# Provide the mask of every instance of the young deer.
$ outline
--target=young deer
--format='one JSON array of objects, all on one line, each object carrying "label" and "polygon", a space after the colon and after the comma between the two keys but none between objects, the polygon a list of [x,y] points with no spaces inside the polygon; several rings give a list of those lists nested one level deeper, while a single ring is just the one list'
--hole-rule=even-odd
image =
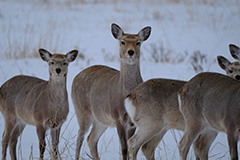
[{"label": "young deer", "polygon": [[[184,130],[184,119],[179,109],[178,99],[177,97],[179,89],[187,82],[183,81],[173,80],[167,79],[151,79],[137,86],[125,100],[125,107],[132,121],[138,129],[136,133],[128,140],[130,159],[136,159],[137,153],[140,147],[147,160],[154,160],[154,155],[155,149],[165,134],[169,129],[173,129]],[[201,153],[200,152],[207,156],[209,147],[204,144],[204,137],[200,137],[195,144],[194,148],[196,155],[197,159],[203,157],[197,153]],[[230,51],[235,58],[237,56],[238,50]]]},{"label": "young deer", "polygon": [[45,132],[49,127],[51,130],[52,144],[54,159],[58,158],[58,147],[60,130],[63,123],[66,119],[69,111],[67,90],[66,89],[66,81],[68,69],[68,64],[73,61],[74,61],[79,51],[75,50],[71,51],[65,55],[59,54],[52,54],[43,49],[39,49],[40,56],[44,61],[48,62],[50,79],[47,81],[33,77],[20,75],[12,78],[5,82],[0,89],[0,109],[3,115],[5,122],[5,127],[2,139],[2,160],[6,160],[6,155],[8,144],[10,149],[10,155],[12,160],[17,159],[16,154],[16,146],[18,138],[27,124],[36,126],[37,133],[39,141],[40,159],[43,159],[46,144],[45,141]]},{"label": "young deer", "polygon": [[111,29],[114,37],[119,40],[120,46],[120,73],[119,71],[109,67],[100,65],[93,66],[86,69],[79,73],[74,79],[72,86],[72,99],[79,125],[79,131],[77,140],[76,155],[76,159],[79,159],[79,153],[86,133],[92,124],[92,129],[87,139],[91,154],[94,160],[99,160],[97,149],[97,144],[100,137],[104,132],[108,126],[116,126],[120,141],[123,159],[126,160],[128,156],[127,151],[127,130],[131,122],[124,108],[124,99],[138,84],[142,83],[142,78],[140,72],[139,62],[140,54],[140,47],[142,42],[148,39],[150,35],[151,29],[150,27],[145,27],[137,34],[125,34],[121,28],[117,24],[112,24]]},{"label": "young deer", "polygon": [[[222,56],[218,56],[217,58],[219,66],[226,71],[226,74],[231,77],[237,80],[240,80],[240,63],[238,61],[231,63],[229,60]],[[240,56],[239,58],[236,53],[240,53],[240,48],[238,46],[231,44],[230,43],[229,48],[230,52],[234,59],[235,58],[236,60],[240,60]]]},{"label": "young deer", "polygon": [[[214,73],[201,73],[194,77],[181,88],[179,92],[179,106],[185,120],[185,129],[184,134],[179,144],[179,148],[181,159],[186,160],[188,152],[191,145],[198,137],[204,138],[204,146],[210,147],[211,144],[214,140],[217,135],[218,131],[225,132],[227,133],[228,142],[230,151],[230,156],[232,160],[238,160],[237,143],[239,138],[240,132],[240,100],[239,102],[240,94],[240,83],[234,79],[228,77],[220,74]],[[201,155],[201,159],[208,159],[208,156],[202,152],[197,153]],[[202,147],[199,143],[197,146]]]}]

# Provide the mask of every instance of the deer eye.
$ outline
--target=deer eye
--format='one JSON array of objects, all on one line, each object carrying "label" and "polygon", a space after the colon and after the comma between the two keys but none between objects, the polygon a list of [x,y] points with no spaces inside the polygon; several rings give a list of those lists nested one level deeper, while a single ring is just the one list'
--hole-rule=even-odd
[{"label": "deer eye", "polygon": [[54,62],[51,62],[51,65],[54,65]]},{"label": "deer eye", "polygon": [[229,70],[229,73],[233,73],[233,71],[231,70]]},{"label": "deer eye", "polygon": [[137,42],[136,45],[140,45],[140,42]]},{"label": "deer eye", "polygon": [[68,63],[64,62],[63,61],[63,65],[66,65]]},{"label": "deer eye", "polygon": [[122,43],[120,44],[125,45],[125,42],[123,41],[120,42]]}]

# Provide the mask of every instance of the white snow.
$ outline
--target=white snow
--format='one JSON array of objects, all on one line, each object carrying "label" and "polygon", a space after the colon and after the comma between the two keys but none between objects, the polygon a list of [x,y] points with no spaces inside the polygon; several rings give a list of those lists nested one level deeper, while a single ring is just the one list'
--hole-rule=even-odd
[{"label": "white snow", "polygon": [[[191,56],[199,50],[200,55],[205,55],[201,62],[199,61],[195,63],[200,65],[203,71],[212,71],[226,74],[216,63],[216,57],[221,54],[233,62],[233,58],[229,54],[228,44],[232,43],[240,46],[240,0],[225,0],[221,1],[207,0],[203,1],[187,0],[180,1],[176,0],[151,0],[147,1],[141,0],[122,1],[112,0],[91,0],[87,1],[81,0],[73,0],[69,1],[65,0],[47,0],[41,1],[35,0],[31,1],[25,0],[0,0],[0,84],[2,84],[11,77],[21,74],[36,76],[46,80],[48,79],[48,69],[47,64],[40,59],[37,52],[40,47],[47,49],[51,52],[66,53],[73,49],[78,49],[81,54],[76,61],[70,64],[67,83],[67,87],[69,95],[70,112],[67,120],[62,128],[59,148],[62,155],[63,159],[74,159],[76,142],[78,130],[78,124],[75,116],[70,94],[72,80],[80,71],[89,66],[96,64],[106,65],[114,68],[119,69],[118,50],[118,42],[113,37],[110,31],[110,27],[112,23],[116,23],[123,28],[126,33],[138,33],[144,26],[152,26],[152,33],[148,40],[142,44],[141,67],[141,73],[144,80],[152,78],[166,78],[188,80],[192,77],[197,74],[193,68]],[[100,139],[98,146],[99,154],[102,160],[108,160],[121,159],[121,151],[118,136],[115,128],[109,128]],[[17,153],[19,159],[28,159],[32,154],[35,160],[39,157],[38,140],[34,126],[27,125],[17,145]],[[177,144],[183,132],[177,131],[169,131],[161,142],[156,150],[156,159],[179,159]],[[209,154],[210,159],[230,159],[229,155],[226,134],[220,133],[212,145]],[[87,155],[89,151],[85,140],[80,155],[85,159],[90,159]],[[47,149],[45,153],[45,158],[49,160],[50,137],[47,131]],[[0,134],[2,134],[4,129],[4,120],[2,114],[0,114]],[[137,157],[140,159],[145,159],[140,150]],[[188,158],[193,159],[194,155],[191,150]],[[10,160],[9,151],[6,157]],[[153,54],[155,49],[157,54]]]}]

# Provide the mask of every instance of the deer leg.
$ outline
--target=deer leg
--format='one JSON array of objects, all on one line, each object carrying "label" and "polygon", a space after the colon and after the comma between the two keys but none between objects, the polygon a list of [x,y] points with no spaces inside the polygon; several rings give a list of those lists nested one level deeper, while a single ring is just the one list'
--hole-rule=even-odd
[{"label": "deer leg", "polygon": [[20,136],[26,125],[27,124],[23,123],[19,122],[21,123],[17,124],[11,134],[9,148],[10,146],[10,155],[12,160],[16,160],[17,159],[16,154],[16,147],[18,139],[19,135]]},{"label": "deer leg", "polygon": [[127,138],[127,134],[126,127],[125,127],[118,121],[117,120],[116,125],[117,131],[119,138],[121,146],[123,160],[127,160],[128,158],[128,153]]},{"label": "deer leg", "polygon": [[90,149],[91,154],[94,160],[98,160],[100,159],[98,155],[97,144],[99,139],[104,132],[104,131],[108,128],[96,122],[92,124],[94,125],[93,126],[91,131],[87,139],[88,145]]},{"label": "deer leg", "polygon": [[179,149],[181,160],[186,160],[189,149],[191,145],[201,133],[201,132],[203,129],[202,122],[197,120],[195,120],[191,115],[191,119],[190,117],[186,119],[185,120],[185,129],[184,134],[179,144]]},{"label": "deer leg", "polygon": [[38,138],[39,140],[39,144],[40,156],[40,160],[42,160],[44,156],[45,148],[46,147],[45,136],[46,128],[44,128],[44,127],[40,125],[41,126],[38,126],[36,127],[37,131]]},{"label": "deer leg", "polygon": [[[129,159],[136,159],[137,155],[137,153],[140,147],[144,144],[150,140],[157,134],[158,134],[159,130],[159,126],[161,127],[161,125],[155,126],[153,125],[147,125],[147,127],[141,127],[140,125],[136,133],[128,140],[129,150]],[[144,146],[147,147],[147,146],[148,145]]]},{"label": "deer leg", "polygon": [[147,160],[155,160],[154,155],[155,150],[159,143],[160,142],[167,131],[168,130],[163,129],[159,134],[155,136],[150,140],[143,145],[142,148],[141,148],[144,155]]},{"label": "deer leg", "polygon": [[137,127],[133,126],[128,130],[128,139],[130,139],[134,134],[136,130],[136,128]]},{"label": "deer leg", "polygon": [[60,127],[56,129],[52,128],[54,129],[51,129],[51,133],[52,143],[53,155],[54,159],[57,159],[59,155],[59,159],[61,159],[60,156],[58,148],[59,140],[60,133],[61,129],[61,125]]},{"label": "deer leg", "polygon": [[79,115],[81,116],[77,116],[79,125],[79,129],[78,134],[76,148],[75,159],[78,160],[80,157],[80,152],[82,145],[85,135],[88,131],[88,130],[90,127],[92,123],[92,120],[90,116],[88,115]]},{"label": "deer leg", "polygon": [[228,131],[227,134],[229,149],[231,160],[238,160],[238,156],[237,147],[238,140],[235,135],[235,131],[234,133],[231,129],[231,131]]},{"label": "deer leg", "polygon": [[218,133],[218,132],[209,129],[207,130],[203,133],[200,134],[197,139],[194,143],[194,150],[196,157],[197,160],[207,160],[208,158],[208,152],[210,147],[212,143],[215,139]]},{"label": "deer leg", "polygon": [[7,120],[7,118],[5,118],[5,127],[2,137],[2,160],[5,160],[6,158],[6,156],[7,148],[9,144],[10,136],[12,132],[15,127],[16,123],[16,119],[12,120]]}]

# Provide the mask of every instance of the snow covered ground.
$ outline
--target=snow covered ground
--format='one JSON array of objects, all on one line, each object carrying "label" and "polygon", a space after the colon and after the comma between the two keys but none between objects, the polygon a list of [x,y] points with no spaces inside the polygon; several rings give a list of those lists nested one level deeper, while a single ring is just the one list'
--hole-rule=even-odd
[{"label": "snow covered ground", "polygon": [[[23,0],[0,0],[0,85],[13,76],[21,74],[36,76],[46,80],[48,79],[48,71],[47,64],[40,59],[37,52],[38,48],[42,47],[52,52],[65,53],[73,49],[78,49],[80,54],[77,60],[69,66],[69,70],[67,83],[68,91],[70,94],[72,80],[82,69],[95,64],[103,64],[114,68],[119,69],[118,50],[118,43],[111,34],[110,27],[113,22],[119,24],[126,33],[136,33],[145,26],[152,26],[152,33],[149,39],[142,44],[141,67],[141,74],[145,81],[151,78],[170,78],[175,79],[188,80],[200,71],[211,71],[225,73],[218,65],[216,61],[216,55],[222,55],[233,61],[229,53],[228,45],[232,43],[240,46],[240,1],[236,0],[225,0],[221,1],[207,0],[203,1],[185,0],[181,1],[177,0],[151,0],[147,1],[141,0],[122,1],[112,0],[69,0],[53,0],[35,1]],[[77,138],[78,126],[70,96],[69,94],[70,112],[67,120],[62,128],[61,141],[59,146],[63,159],[74,159],[76,140]],[[38,141],[34,126],[27,125],[18,143],[18,159],[28,159],[33,155],[33,159],[37,159],[39,155],[38,146]],[[121,152],[118,137],[115,128],[109,128],[100,139],[98,146],[101,159],[121,159]],[[159,145],[156,151],[156,159],[179,159],[177,144],[183,132],[177,131],[169,131]],[[214,142],[209,153],[210,159],[229,159],[227,140],[225,134],[221,133]],[[89,151],[85,140],[82,150],[81,155],[84,159],[90,159],[87,155]],[[0,113],[0,134],[2,134],[4,129],[4,119]],[[49,160],[49,143],[48,148],[45,154],[45,158]],[[138,157],[140,159],[145,159],[140,150]],[[192,159],[194,158],[192,150],[188,158]],[[47,136],[48,142],[50,138],[48,131]]]}]

